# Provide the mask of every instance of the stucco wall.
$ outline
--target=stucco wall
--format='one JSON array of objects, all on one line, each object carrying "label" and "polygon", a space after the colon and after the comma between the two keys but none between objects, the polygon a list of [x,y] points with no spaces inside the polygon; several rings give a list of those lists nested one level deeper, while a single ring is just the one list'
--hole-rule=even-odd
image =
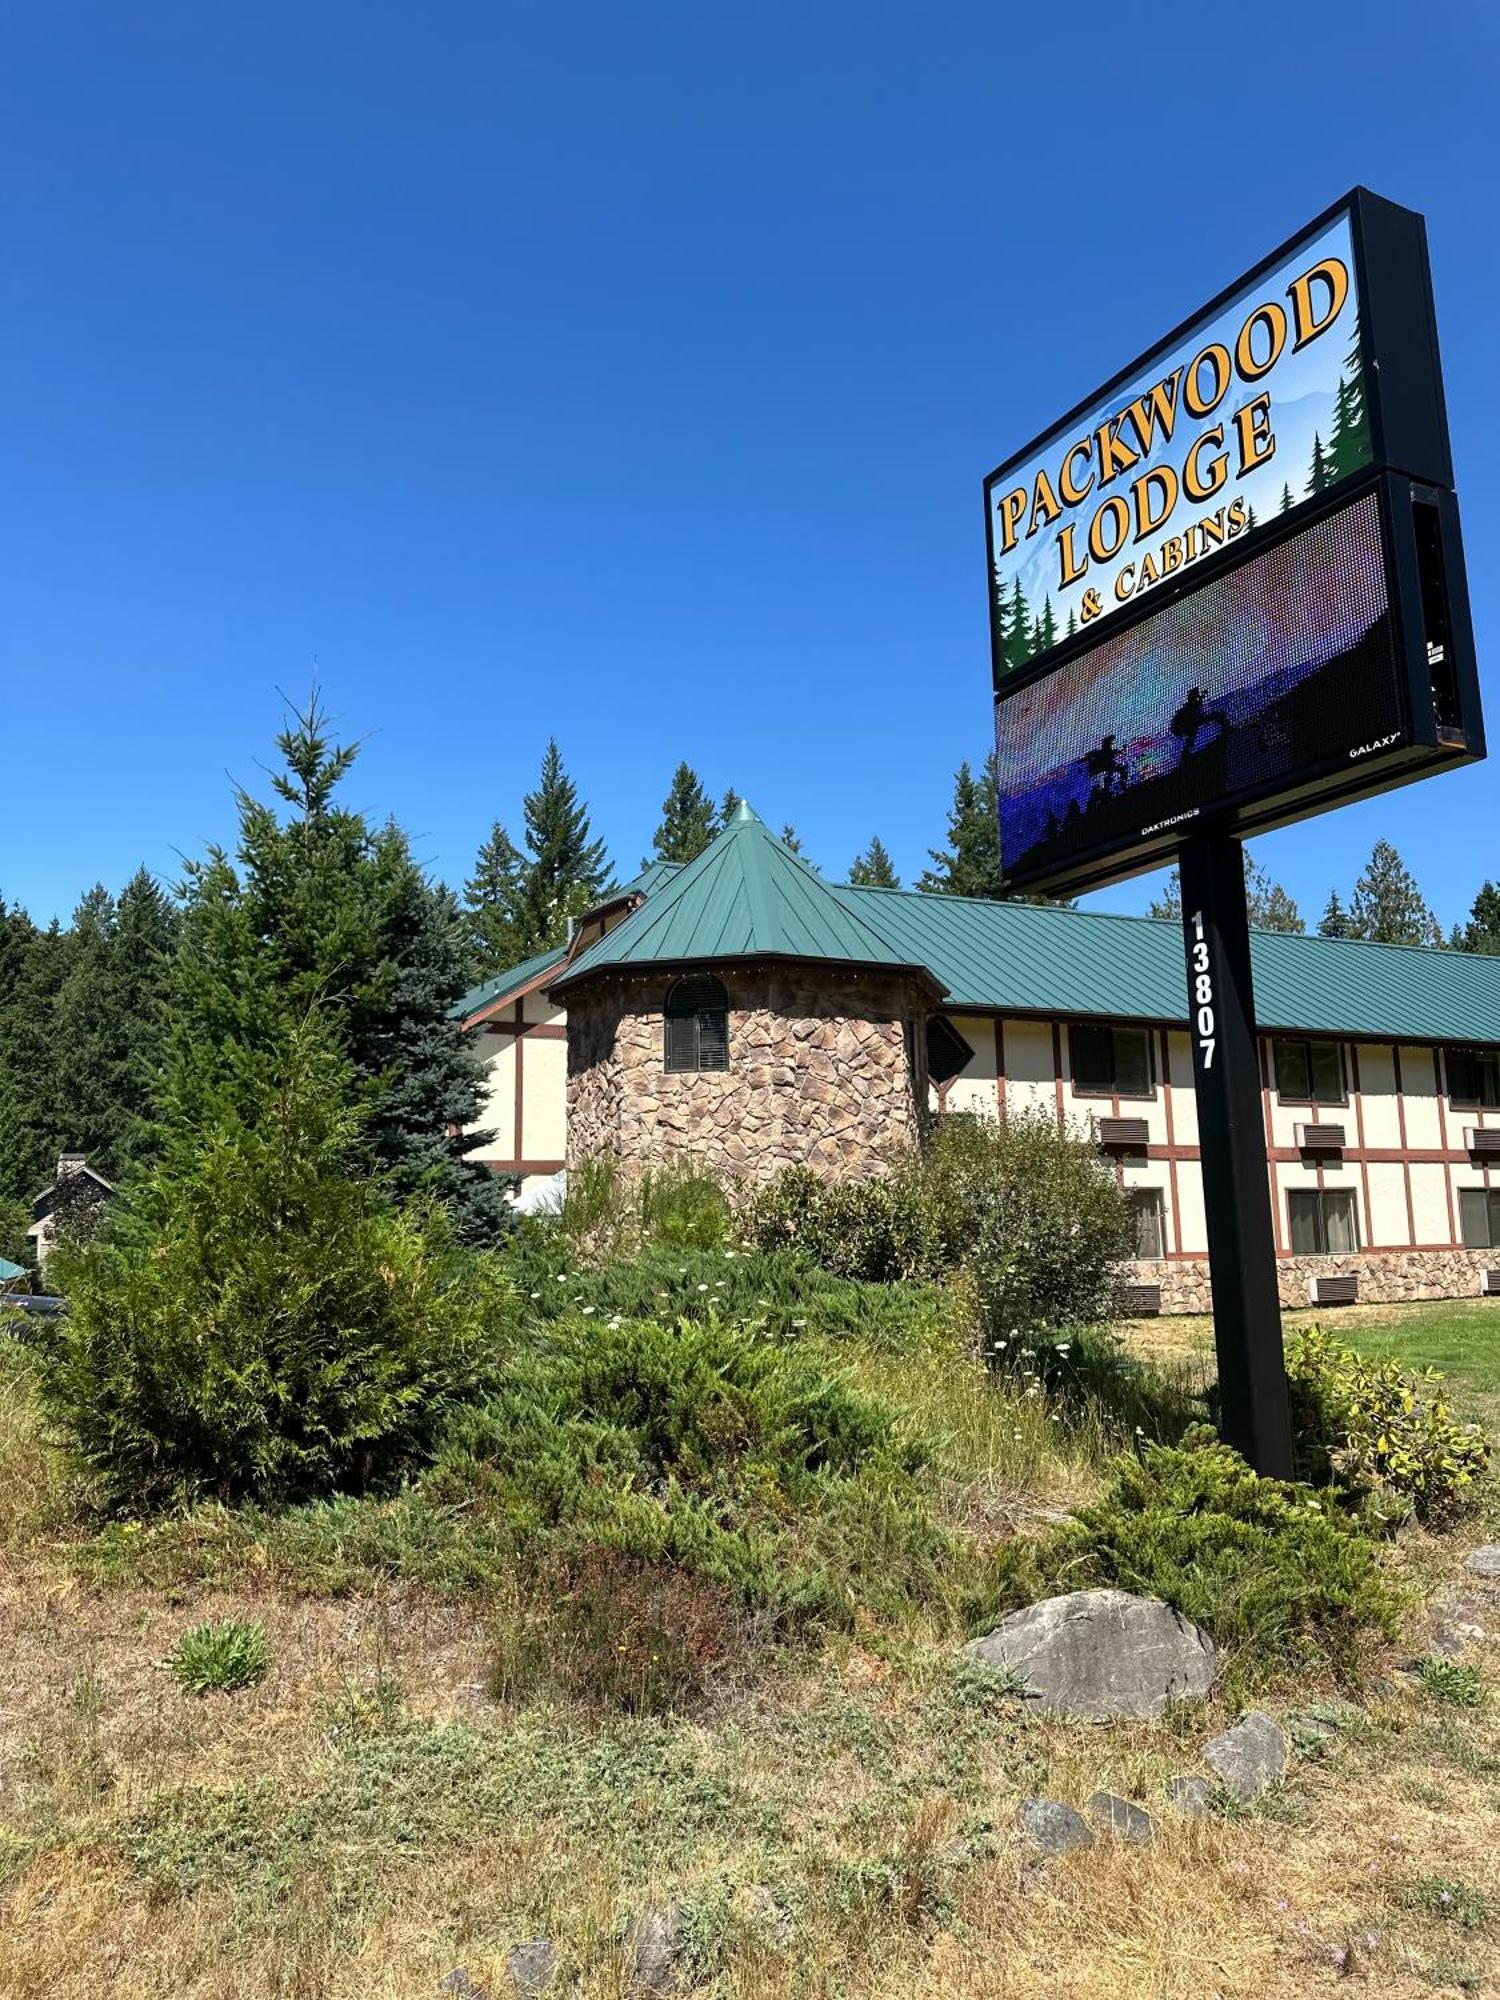
[{"label": "stucco wall", "polygon": [[603,977],[569,993],[567,1156],[570,1164],[602,1154],[635,1166],[689,1157],[713,1172],[761,1183],[790,1163],[807,1163],[829,1178],[864,1175],[916,1136],[927,1080],[910,1072],[906,1021],[919,1024],[912,1041],[922,1061],[924,997],[915,983],[887,975],[819,975],[803,966],[787,973],[751,968],[722,974],[729,1001],[729,1069],[718,1072],[668,1073],[663,1060],[665,979]]}]

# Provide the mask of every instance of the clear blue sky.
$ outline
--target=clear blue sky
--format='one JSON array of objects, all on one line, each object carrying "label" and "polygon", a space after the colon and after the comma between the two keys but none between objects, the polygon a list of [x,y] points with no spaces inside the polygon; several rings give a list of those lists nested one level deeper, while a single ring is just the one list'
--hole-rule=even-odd
[{"label": "clear blue sky", "polygon": [[[347,731],[368,739],[352,794],[411,828],[423,858],[458,883],[496,815],[511,822],[553,731],[622,870],[638,862],[678,757],[798,829],[830,874],[879,831],[909,879],[941,833],[954,765],[990,739],[982,474],[1357,180],[1427,213],[1480,652],[1500,740],[1497,440],[1497,15],[1487,0],[1244,11],[971,5],[386,4],[112,5],[19,0],[0,27],[0,143],[4,156],[0,615],[8,768],[0,891],[46,917],[143,862],[162,873],[232,827],[230,777],[255,782],[287,692],[319,682]],[[1272,836],[1257,851],[1313,915],[1383,833],[1397,842],[1446,924],[1500,866],[1500,760]],[[1133,882],[1103,900],[1139,910],[1151,885]]]}]

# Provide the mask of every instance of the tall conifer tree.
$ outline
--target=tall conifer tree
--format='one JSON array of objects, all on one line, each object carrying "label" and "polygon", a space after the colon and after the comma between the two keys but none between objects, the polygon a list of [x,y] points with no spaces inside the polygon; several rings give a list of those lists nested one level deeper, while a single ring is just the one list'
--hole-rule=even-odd
[{"label": "tall conifer tree", "polygon": [[1381,839],[1375,843],[1369,861],[1355,886],[1350,909],[1351,936],[1387,943],[1427,945],[1441,943],[1441,931],[1413,876],[1392,844]]},{"label": "tall conifer tree", "polygon": [[604,842],[593,838],[588,811],[578,797],[576,786],[564,769],[556,738],[548,741],[537,789],[525,796],[524,811],[528,858],[520,901],[517,943],[523,958],[565,942],[570,922],[602,898],[610,879]]},{"label": "tall conifer tree", "polygon": [[848,880],[851,885],[887,888],[900,888],[900,881],[887,850],[878,835],[872,838],[867,848],[851,865]]},{"label": "tall conifer tree", "polygon": [[688,863],[704,851],[718,830],[713,803],[695,771],[684,761],[678,765],[662,809],[662,819],[653,837],[653,849],[658,860],[676,863]]},{"label": "tall conifer tree", "polygon": [[525,876],[525,859],[511,840],[503,822],[496,820],[476,859],[474,872],[464,887],[464,925],[472,954],[475,977],[483,980],[516,965],[526,954],[517,947],[521,899]]}]

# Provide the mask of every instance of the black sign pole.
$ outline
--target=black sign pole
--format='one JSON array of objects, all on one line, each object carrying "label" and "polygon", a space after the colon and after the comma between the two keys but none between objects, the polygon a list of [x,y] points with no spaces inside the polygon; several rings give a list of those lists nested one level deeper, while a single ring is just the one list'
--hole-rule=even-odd
[{"label": "black sign pole", "polygon": [[1187,839],[1179,855],[1195,1079],[1223,1435],[1261,1475],[1292,1476],[1290,1408],[1283,1353],[1257,1043],[1249,933],[1241,845],[1233,836],[1205,833]]}]

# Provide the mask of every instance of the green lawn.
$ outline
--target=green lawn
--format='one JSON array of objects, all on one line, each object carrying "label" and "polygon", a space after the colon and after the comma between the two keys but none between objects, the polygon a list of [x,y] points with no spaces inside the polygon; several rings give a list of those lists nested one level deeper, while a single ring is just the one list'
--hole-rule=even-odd
[{"label": "green lawn", "polygon": [[[1286,1332],[1317,1322],[1373,1359],[1395,1358],[1408,1367],[1434,1366],[1449,1379],[1455,1406],[1500,1432],[1500,1300],[1463,1299],[1428,1302],[1402,1306],[1365,1306],[1289,1312],[1282,1316]],[[1131,1334],[1143,1350],[1167,1358],[1210,1354],[1212,1349],[1212,1320],[1197,1316],[1136,1323]]]}]

